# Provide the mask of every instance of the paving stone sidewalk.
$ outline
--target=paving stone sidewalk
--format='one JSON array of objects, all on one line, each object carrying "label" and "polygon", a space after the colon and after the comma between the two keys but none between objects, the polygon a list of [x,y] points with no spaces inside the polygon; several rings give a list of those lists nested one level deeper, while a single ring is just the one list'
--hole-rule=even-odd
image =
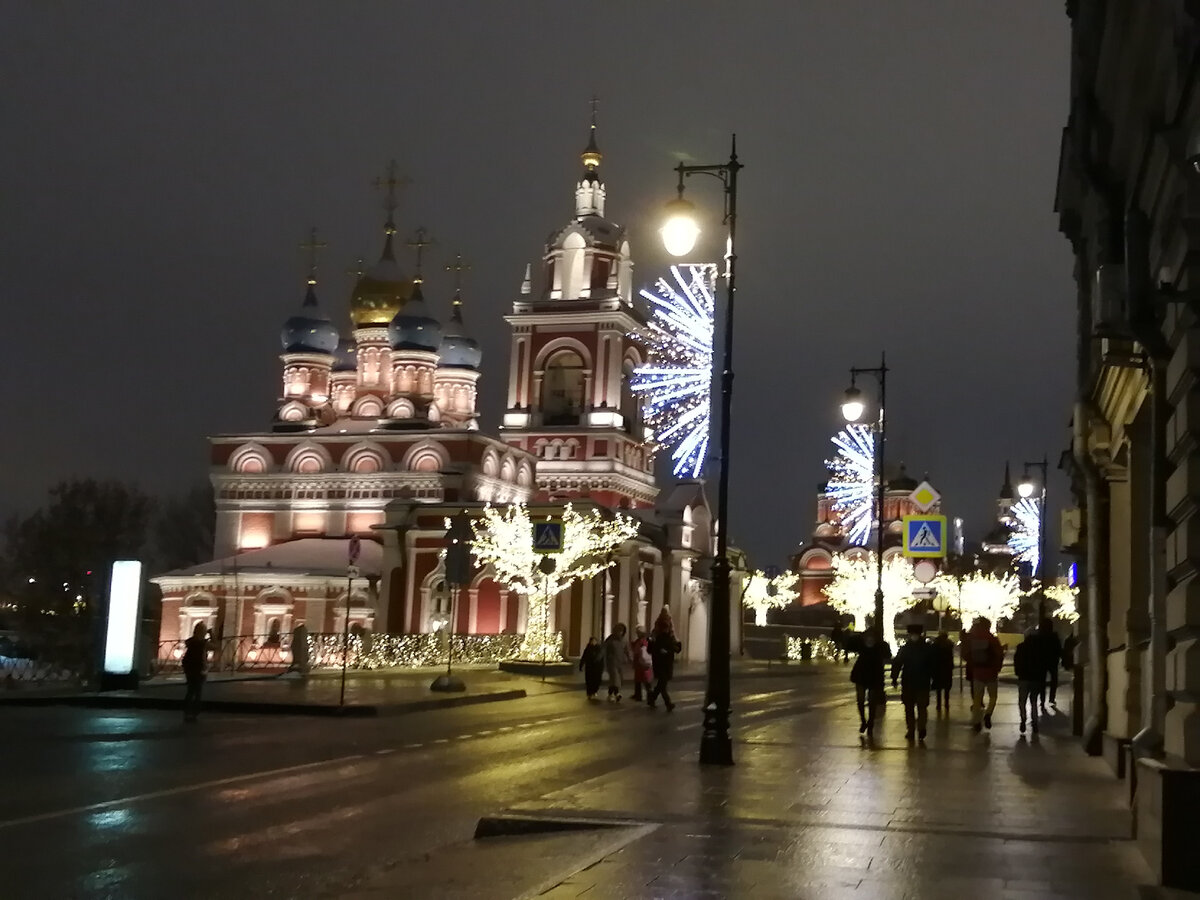
[{"label": "paving stone sidewalk", "polygon": [[950,717],[931,722],[926,745],[905,742],[902,707],[893,699],[875,742],[859,740],[856,712],[850,699],[739,728],[736,766],[724,769],[697,766],[693,750],[645,762],[523,805],[525,811],[562,812],[604,818],[635,818],[662,823],[657,829],[540,895],[546,898],[777,898],[923,900],[1067,900],[1133,900],[1150,876],[1130,838],[1130,817],[1118,783],[1099,760],[1086,757],[1070,735],[1066,711],[1052,716],[1037,737],[1018,735],[1014,689],[1003,689],[993,728],[977,736],[967,725],[966,701],[955,691]]}]

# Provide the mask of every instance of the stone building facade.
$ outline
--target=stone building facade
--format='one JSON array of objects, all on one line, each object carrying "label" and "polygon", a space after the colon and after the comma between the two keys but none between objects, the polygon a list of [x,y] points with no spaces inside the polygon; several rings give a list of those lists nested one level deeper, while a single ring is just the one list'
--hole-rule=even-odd
[{"label": "stone building facade", "polygon": [[1083,528],[1075,549],[1081,574],[1082,714],[1076,720],[1088,752],[1104,755],[1117,775],[1128,779],[1138,839],[1163,884],[1200,890],[1200,872],[1191,823],[1200,801],[1200,362],[1200,4],[1186,0],[1071,0],[1071,94],[1059,165],[1056,205],[1061,229],[1075,252],[1078,378],[1069,464]]}]

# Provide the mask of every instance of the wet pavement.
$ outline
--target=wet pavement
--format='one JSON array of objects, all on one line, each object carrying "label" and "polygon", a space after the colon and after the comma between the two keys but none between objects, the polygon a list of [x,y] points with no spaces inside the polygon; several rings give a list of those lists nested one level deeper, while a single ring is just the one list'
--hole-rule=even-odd
[{"label": "wet pavement", "polygon": [[[698,684],[681,684],[674,713],[585,701],[578,691],[551,684],[520,700],[373,720],[335,720],[212,714],[187,727],[172,713],[0,707],[0,765],[6,774],[0,818],[2,897],[9,898],[313,897],[318,898],[692,897],[935,898],[1130,898],[1145,873],[1128,838],[1129,821],[1117,782],[1076,748],[1063,715],[1035,742],[1017,736],[1012,698],[1003,693],[994,730],[978,737],[968,730],[962,706],[933,727],[926,748],[906,745],[896,703],[873,746],[860,744],[844,668],[829,665],[736,682],[737,766],[703,770],[694,762],[700,721]],[[523,817],[583,816],[614,826],[570,833],[471,840],[479,818],[506,810]]]}]

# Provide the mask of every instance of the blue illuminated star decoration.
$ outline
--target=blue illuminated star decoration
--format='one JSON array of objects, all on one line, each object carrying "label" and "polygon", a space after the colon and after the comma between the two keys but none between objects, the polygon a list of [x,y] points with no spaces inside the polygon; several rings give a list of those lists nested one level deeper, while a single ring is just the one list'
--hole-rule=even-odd
[{"label": "blue illuminated star decoration", "polygon": [[825,464],[831,475],[826,487],[826,495],[831,498],[833,510],[839,517],[850,545],[864,545],[869,537],[874,518],[875,486],[875,447],[873,426],[865,424],[851,424],[834,436],[832,440],[838,453]]},{"label": "blue illuminated star decoration", "polygon": [[673,283],[661,277],[652,290],[643,289],[640,294],[650,305],[651,315],[644,338],[650,361],[634,370],[631,386],[633,393],[642,395],[644,419],[654,432],[653,439],[659,445],[672,446],[673,474],[678,477],[700,477],[706,459],[710,434],[714,325],[714,284],[718,269],[715,264],[691,264],[671,267]]}]

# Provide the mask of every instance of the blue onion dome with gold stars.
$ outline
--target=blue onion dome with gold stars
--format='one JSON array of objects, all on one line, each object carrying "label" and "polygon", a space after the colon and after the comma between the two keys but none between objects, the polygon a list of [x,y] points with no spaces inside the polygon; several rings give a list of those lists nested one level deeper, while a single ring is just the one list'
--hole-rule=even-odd
[{"label": "blue onion dome with gold stars", "polygon": [[334,355],[333,371],[357,371],[357,344],[352,338],[340,337]]},{"label": "blue onion dome with gold stars", "polygon": [[421,288],[421,281],[413,281],[411,293],[402,311],[395,315],[388,327],[389,340],[393,350],[417,350],[431,352],[436,352],[441,344],[442,334],[442,326],[437,320],[429,316]]},{"label": "blue onion dome with gold stars", "polygon": [[281,343],[285,353],[317,353],[332,354],[337,349],[339,338],[338,330],[320,308],[314,291],[315,281],[311,279],[300,312],[287,320],[281,331]]},{"label": "blue onion dome with gold stars", "polygon": [[445,329],[439,350],[439,363],[440,367],[478,369],[481,362],[482,352],[477,341],[467,334],[462,315],[462,300],[460,291],[456,291],[452,304],[452,315]]}]

